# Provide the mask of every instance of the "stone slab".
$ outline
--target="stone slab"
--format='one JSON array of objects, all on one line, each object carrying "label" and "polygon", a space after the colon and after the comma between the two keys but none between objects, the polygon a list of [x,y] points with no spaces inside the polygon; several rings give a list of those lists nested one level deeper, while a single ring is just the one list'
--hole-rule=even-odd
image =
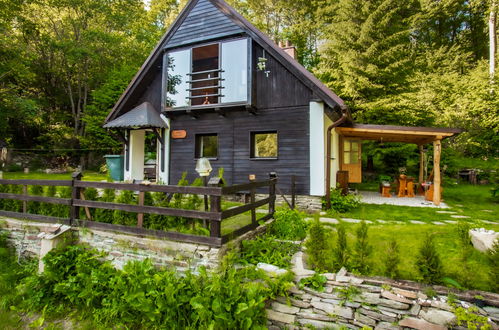
[{"label": "stone slab", "polygon": [[358,219],[346,218],[345,218],[340,219],[345,222],[352,223],[359,223],[363,220]]},{"label": "stone slab", "polygon": [[373,319],[367,316],[360,313],[356,312],[354,316],[354,320],[366,325],[373,327],[376,325],[376,320]]},{"label": "stone slab", "polygon": [[429,308],[428,310],[424,310],[420,312],[420,317],[429,322],[432,323],[444,326],[450,325],[455,323],[457,318],[454,314],[448,311],[436,309],[434,308]]},{"label": "stone slab", "polygon": [[271,305],[272,309],[275,311],[288,314],[295,314],[299,312],[300,310],[300,308],[293,306],[288,306],[288,305],[277,302],[273,302]]},{"label": "stone slab", "polygon": [[288,298],[282,297],[277,297],[276,300],[282,304],[284,304],[288,305],[288,303],[294,306],[305,309],[310,307],[311,306],[309,302],[301,301],[303,300],[296,299],[289,297]]},{"label": "stone slab", "polygon": [[271,309],[267,309],[266,312],[267,318],[274,321],[281,322],[287,324],[293,324],[296,320],[296,316],[294,315],[278,312],[275,311]]},{"label": "stone slab", "polygon": [[460,219],[466,219],[470,218],[470,216],[460,215],[450,215],[450,217]]},{"label": "stone slab", "polygon": [[343,307],[336,305],[331,304],[322,302],[311,302],[311,305],[315,308],[323,311],[327,314],[330,315],[334,315],[342,317],[346,319],[352,319],[353,317],[353,311],[351,308],[347,307]]},{"label": "stone slab", "polygon": [[406,298],[402,296],[398,296],[398,295],[388,291],[384,290],[381,292],[381,296],[385,298],[403,303],[408,304],[412,304],[412,302]]},{"label": "stone slab", "polygon": [[288,272],[286,271],[288,270],[282,269],[274,265],[263,263],[258,263],[257,266],[258,269],[261,269],[266,272],[269,276],[274,277],[282,275]]},{"label": "stone slab", "polygon": [[447,330],[447,327],[431,323],[424,320],[408,317],[410,318],[406,318],[402,319],[399,323],[399,327],[400,326],[421,330]]},{"label": "stone slab", "polygon": [[339,224],[339,221],[337,219],[331,218],[322,217],[320,219],[319,217],[319,221],[322,223],[333,224]]},{"label": "stone slab", "polygon": [[482,252],[486,252],[492,248],[495,242],[499,237],[499,233],[491,230],[486,230],[481,228],[479,229],[473,229],[469,231],[470,238],[473,245],[476,249]]},{"label": "stone slab", "polygon": [[410,220],[409,222],[413,224],[424,224],[426,223],[421,221],[415,220]]},{"label": "stone slab", "polygon": [[416,292],[402,289],[396,288],[394,288],[392,289],[393,293],[404,296],[404,297],[412,299],[417,299],[418,297]]},{"label": "stone slab", "polygon": [[400,327],[387,322],[379,322],[374,329],[375,330],[399,330],[400,328]]}]

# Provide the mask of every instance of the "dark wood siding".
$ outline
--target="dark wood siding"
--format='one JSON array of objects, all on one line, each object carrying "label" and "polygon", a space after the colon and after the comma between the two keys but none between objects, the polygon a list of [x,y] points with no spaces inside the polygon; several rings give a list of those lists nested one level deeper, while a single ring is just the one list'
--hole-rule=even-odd
[{"label": "dark wood siding", "polygon": [[[226,117],[221,117],[216,114],[210,113],[203,114],[197,119],[184,115],[175,117],[172,121],[171,129],[185,129],[188,136],[184,139],[171,139],[170,168],[170,183],[175,184],[179,179],[183,171],[187,171],[190,183],[196,178],[194,153],[195,143],[195,134],[212,133],[218,133],[219,153],[218,160],[211,160],[214,176],[220,167],[224,167],[227,184],[235,184],[247,182],[249,174],[256,174],[257,179],[266,179],[269,172],[276,171],[279,177],[279,187],[289,193],[291,175],[297,175],[297,194],[309,194],[309,105],[305,107],[291,107],[284,109],[259,109],[258,115],[254,116],[244,111],[229,111]],[[278,160],[250,160],[250,131],[272,131],[278,131]]]},{"label": "dark wood siding", "polygon": [[256,70],[257,66],[258,58],[264,56],[264,52],[262,47],[253,41],[253,71],[254,80],[255,85],[253,90],[255,94],[256,107],[259,109],[283,107],[304,106],[308,106],[312,96],[312,91],[300,81],[280,63],[267,53],[265,55],[267,59],[267,71],[269,71],[268,78],[264,71]]},{"label": "dark wood siding", "polygon": [[147,101],[151,103],[158,112],[161,112],[161,99],[162,77],[162,72],[158,69],[153,79],[149,85],[148,85],[146,90],[145,90],[137,103],[137,105]]},{"label": "dark wood siding", "polygon": [[184,21],[171,37],[165,47],[170,48],[223,37],[243,33],[243,30],[218,9],[208,0],[199,0],[192,10],[188,15]]}]

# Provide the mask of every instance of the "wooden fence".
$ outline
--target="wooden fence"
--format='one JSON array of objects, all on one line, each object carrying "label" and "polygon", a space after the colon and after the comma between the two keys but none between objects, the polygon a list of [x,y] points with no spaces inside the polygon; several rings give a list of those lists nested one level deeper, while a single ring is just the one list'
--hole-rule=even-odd
[{"label": "wooden fence", "polygon": [[[83,227],[107,230],[143,236],[151,236],[185,242],[204,244],[214,246],[220,246],[231,239],[254,229],[258,226],[258,221],[263,221],[271,219],[275,210],[276,188],[277,179],[271,175],[269,180],[257,181],[225,187],[221,187],[216,184],[210,184],[206,187],[162,185],[150,185],[134,183],[116,183],[81,181],[82,176],[79,172],[72,174],[72,180],[32,180],[22,179],[12,180],[0,179],[0,185],[23,185],[23,194],[5,193],[0,193],[0,199],[22,200],[22,212],[17,212],[0,210],[0,216],[19,218],[51,223],[60,223],[78,227]],[[143,214],[155,214],[204,220],[209,226],[210,236],[204,236],[143,228]],[[144,192],[158,192],[168,194],[192,194],[209,196],[209,210],[205,211],[183,209],[166,207],[148,206],[144,205]],[[86,188],[125,190],[138,192],[138,204],[134,205],[110,202],[85,200],[83,192]],[[88,208],[125,211],[137,213],[137,227],[92,221]],[[62,218],[28,213],[27,202],[39,202],[65,205],[69,206],[69,218]],[[50,197],[29,195],[27,190],[29,185],[71,187],[71,198]],[[225,219],[244,213],[251,210],[251,223],[226,235],[222,236],[221,229],[221,223]],[[250,203],[222,211],[222,196],[249,191],[250,197]],[[268,186],[268,197],[257,201],[255,200],[256,189]],[[268,214],[257,220],[256,209],[268,203]],[[80,218],[80,207],[85,208],[86,220]]]}]

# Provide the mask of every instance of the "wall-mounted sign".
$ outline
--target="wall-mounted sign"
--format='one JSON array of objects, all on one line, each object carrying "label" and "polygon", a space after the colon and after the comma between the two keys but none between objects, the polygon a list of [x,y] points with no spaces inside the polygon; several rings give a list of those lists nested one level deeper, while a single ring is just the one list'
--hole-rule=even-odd
[{"label": "wall-mounted sign", "polygon": [[171,135],[172,139],[182,139],[186,138],[187,132],[186,134],[186,130],[172,130]]}]

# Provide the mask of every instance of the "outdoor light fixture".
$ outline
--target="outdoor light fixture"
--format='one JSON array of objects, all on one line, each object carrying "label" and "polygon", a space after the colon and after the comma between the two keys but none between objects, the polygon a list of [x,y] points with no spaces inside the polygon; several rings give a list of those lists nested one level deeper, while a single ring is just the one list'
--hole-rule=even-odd
[{"label": "outdoor light fixture", "polygon": [[209,176],[212,170],[211,164],[210,163],[208,159],[204,157],[197,159],[196,167],[195,169],[198,174],[202,177],[206,177]]}]

